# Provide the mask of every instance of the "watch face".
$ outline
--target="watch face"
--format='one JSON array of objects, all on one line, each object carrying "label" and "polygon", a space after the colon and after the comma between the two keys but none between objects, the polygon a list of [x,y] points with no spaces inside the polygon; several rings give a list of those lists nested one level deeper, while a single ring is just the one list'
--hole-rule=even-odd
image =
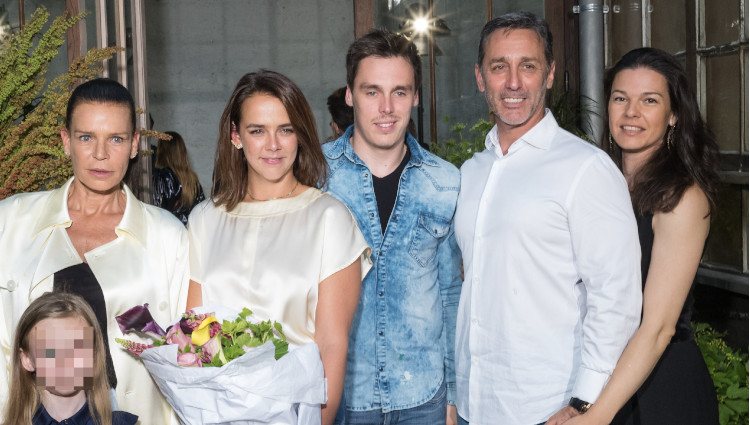
[{"label": "watch face", "polygon": [[570,399],[569,404],[572,407],[580,413],[584,413],[589,410],[590,406],[591,408],[591,403],[581,400],[577,398],[574,397]]}]

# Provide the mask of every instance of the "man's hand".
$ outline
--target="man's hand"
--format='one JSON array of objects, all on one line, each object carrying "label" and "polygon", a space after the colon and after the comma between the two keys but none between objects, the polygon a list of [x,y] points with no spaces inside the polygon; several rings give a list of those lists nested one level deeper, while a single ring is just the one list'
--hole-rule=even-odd
[{"label": "man's hand", "polygon": [[564,423],[568,420],[574,417],[581,415],[577,410],[570,406],[566,406],[560,410],[548,419],[545,425],[560,425]]},{"label": "man's hand", "polygon": [[452,405],[448,404],[447,406],[446,421],[446,425],[457,425],[458,422],[457,417],[457,410],[455,405]]}]

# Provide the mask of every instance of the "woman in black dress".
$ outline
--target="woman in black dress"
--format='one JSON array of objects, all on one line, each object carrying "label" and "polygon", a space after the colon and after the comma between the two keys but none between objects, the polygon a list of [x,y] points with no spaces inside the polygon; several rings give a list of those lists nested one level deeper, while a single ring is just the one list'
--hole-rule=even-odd
[{"label": "woman in black dress", "polygon": [[587,413],[572,419],[565,424],[686,424],[707,425],[718,424],[718,406],[714,388],[705,363],[694,340],[691,325],[693,281],[701,258],[713,211],[718,179],[716,171],[718,148],[706,129],[685,73],[677,61],[668,53],[654,48],[639,48],[628,53],[606,74],[605,89],[608,94],[609,133],[605,145],[615,161],[619,163],[628,183],[638,224],[642,251],[643,305],[642,324],[623,353],[605,389]]}]

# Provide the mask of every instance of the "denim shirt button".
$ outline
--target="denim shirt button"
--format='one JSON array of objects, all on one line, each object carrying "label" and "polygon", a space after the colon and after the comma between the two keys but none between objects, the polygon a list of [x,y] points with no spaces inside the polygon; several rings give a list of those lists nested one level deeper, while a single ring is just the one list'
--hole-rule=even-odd
[{"label": "denim shirt button", "polygon": [[383,334],[385,333],[381,330],[382,331],[378,331],[378,335],[381,336],[385,335]]},{"label": "denim shirt button", "polygon": [[379,369],[380,372],[383,372],[384,368],[383,366],[380,366]]},{"label": "denim shirt button", "polygon": [[375,216],[374,212],[370,212],[370,218],[374,218]]},{"label": "denim shirt button", "polygon": [[384,292],[383,291],[379,291],[381,292],[378,292],[378,296],[382,297],[384,296]]}]

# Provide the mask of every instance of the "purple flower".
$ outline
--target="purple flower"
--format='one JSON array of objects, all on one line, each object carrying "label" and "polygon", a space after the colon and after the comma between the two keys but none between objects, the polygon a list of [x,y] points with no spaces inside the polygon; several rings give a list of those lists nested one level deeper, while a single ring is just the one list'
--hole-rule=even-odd
[{"label": "purple flower", "polygon": [[166,335],[165,331],[155,322],[148,309],[148,302],[142,306],[135,306],[115,318],[118,324],[118,325],[123,333],[136,332],[144,333],[155,338],[161,338]]}]

